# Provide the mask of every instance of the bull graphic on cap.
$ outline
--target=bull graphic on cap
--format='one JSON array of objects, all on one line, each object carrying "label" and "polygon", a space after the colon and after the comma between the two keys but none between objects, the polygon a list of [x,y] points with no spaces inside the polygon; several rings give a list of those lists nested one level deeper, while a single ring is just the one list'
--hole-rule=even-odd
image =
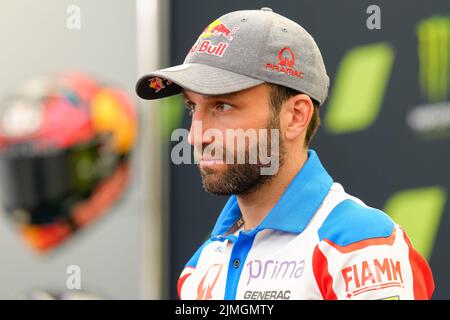
[{"label": "bull graphic on cap", "polygon": [[232,41],[233,39],[233,35],[236,34],[236,33],[239,28],[235,27],[231,29],[229,28],[219,20],[216,20],[213,22],[204,29],[201,35],[202,38],[206,38],[212,36],[222,36],[226,38],[227,40]]},{"label": "bull graphic on cap", "polygon": [[162,79],[158,77],[155,77],[149,80],[149,87],[155,89],[156,94],[157,93],[161,90],[165,88],[164,84]]}]

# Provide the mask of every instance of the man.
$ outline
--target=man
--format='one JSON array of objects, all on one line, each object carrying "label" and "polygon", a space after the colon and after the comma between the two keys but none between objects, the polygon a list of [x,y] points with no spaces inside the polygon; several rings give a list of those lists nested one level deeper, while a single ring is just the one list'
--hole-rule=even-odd
[{"label": "man", "polygon": [[[434,290],[434,281],[428,264],[413,248],[404,231],[383,212],[365,205],[361,200],[346,193],[339,183],[334,182],[322,165],[316,152],[308,147],[320,121],[318,110],[327,97],[329,82],[321,54],[314,40],[301,26],[266,7],[259,10],[236,11],[222,16],[204,29],[182,65],[154,72],[140,79],[137,85],[137,94],[144,99],[157,99],[182,92],[192,115],[192,124],[189,140],[197,154],[204,187],[210,193],[231,196],[220,214],[210,238],[200,247],[187,264],[178,281],[180,299],[430,299]],[[267,144],[249,144],[235,150],[237,134],[230,139],[225,132],[257,130],[259,143],[267,137]],[[276,158],[278,166],[268,174],[262,173],[270,164],[261,160],[251,163],[250,158],[262,146]],[[240,155],[244,155],[245,163],[233,162]],[[279,135],[261,135],[262,130]],[[207,134],[208,130],[214,130],[215,134]]]}]

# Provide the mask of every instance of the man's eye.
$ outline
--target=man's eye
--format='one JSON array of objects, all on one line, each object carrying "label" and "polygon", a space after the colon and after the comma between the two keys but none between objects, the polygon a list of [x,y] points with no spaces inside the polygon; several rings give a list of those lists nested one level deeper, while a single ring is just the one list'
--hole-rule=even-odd
[{"label": "man's eye", "polygon": [[224,103],[220,103],[218,104],[217,104],[215,109],[221,112],[230,110],[233,107],[229,105]]}]

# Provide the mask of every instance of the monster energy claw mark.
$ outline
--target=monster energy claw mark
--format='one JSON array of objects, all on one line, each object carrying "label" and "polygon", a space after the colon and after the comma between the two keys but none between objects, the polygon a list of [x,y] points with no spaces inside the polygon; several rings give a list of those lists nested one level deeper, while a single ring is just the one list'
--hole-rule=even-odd
[{"label": "monster energy claw mark", "polygon": [[450,17],[446,16],[435,16],[419,22],[417,27],[418,47],[420,74],[420,86],[422,95],[430,102],[440,102],[448,100],[450,86],[449,78],[450,74],[449,52],[450,48]]}]

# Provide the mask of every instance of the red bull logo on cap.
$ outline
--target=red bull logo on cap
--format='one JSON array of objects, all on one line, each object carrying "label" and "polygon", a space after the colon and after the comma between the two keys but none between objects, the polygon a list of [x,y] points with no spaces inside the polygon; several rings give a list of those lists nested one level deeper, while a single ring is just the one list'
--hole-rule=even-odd
[{"label": "red bull logo on cap", "polygon": [[[166,87],[164,84],[164,80],[158,77],[152,77],[154,78],[149,79],[149,87],[154,89],[155,91],[155,93],[157,93]],[[172,83],[170,80],[166,80],[166,85],[170,85]]]},{"label": "red bull logo on cap", "polygon": [[220,42],[216,45],[212,44],[213,43],[209,40],[204,40],[200,41],[200,37],[189,52],[193,53],[197,52],[200,53],[204,53],[217,56],[222,57],[225,51],[228,46],[228,44],[224,42]]},{"label": "red bull logo on cap", "polygon": [[220,57],[222,57],[226,50],[229,44],[221,41],[215,44],[208,38],[213,37],[222,37],[229,41],[232,41],[234,36],[239,29],[238,27],[230,28],[223,23],[219,20],[215,20],[204,29],[196,42],[192,48],[191,47],[190,53],[203,53]]},{"label": "red bull logo on cap", "polygon": [[202,38],[207,38],[213,36],[222,36],[226,38],[227,40],[232,41],[234,36],[239,28],[235,27],[231,29],[229,28],[219,20],[215,20],[209,25],[205,28],[200,36]]}]

